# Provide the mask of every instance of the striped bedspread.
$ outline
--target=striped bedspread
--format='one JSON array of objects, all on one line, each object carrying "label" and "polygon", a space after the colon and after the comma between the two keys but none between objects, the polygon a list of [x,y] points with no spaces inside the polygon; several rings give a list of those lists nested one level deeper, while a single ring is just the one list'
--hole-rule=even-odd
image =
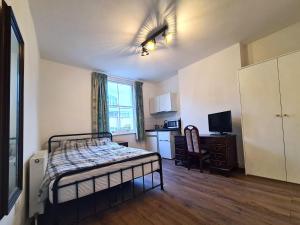
[{"label": "striped bedspread", "polygon": [[116,143],[112,142],[108,139],[105,138],[101,140],[93,139],[77,141],[67,141],[62,143],[60,147],[51,152],[48,158],[48,162],[46,172],[42,184],[40,188],[39,196],[41,201],[45,200],[48,196],[48,188],[50,183],[61,175],[71,171],[75,171],[79,169],[88,168],[104,164],[116,162],[135,157],[143,155],[152,154],[151,152],[141,149],[134,148],[121,146]]}]

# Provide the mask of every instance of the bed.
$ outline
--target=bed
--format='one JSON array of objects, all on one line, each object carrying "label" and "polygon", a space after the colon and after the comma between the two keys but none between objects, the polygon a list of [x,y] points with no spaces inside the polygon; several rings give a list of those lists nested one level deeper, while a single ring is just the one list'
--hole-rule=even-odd
[{"label": "bed", "polygon": [[[135,197],[134,183],[136,178],[142,178],[143,192],[159,187],[163,190],[163,185],[162,164],[160,154],[141,149],[126,147],[117,144],[112,141],[112,134],[107,132],[101,133],[95,133],[56,135],[51,137],[48,142],[49,158],[46,173],[41,190],[41,195],[47,196],[51,205],[54,209],[61,204],[68,202],[75,202],[84,197],[89,196],[101,191],[110,189],[128,182],[132,182],[132,197]],[[144,182],[144,177],[148,175],[152,176],[152,185],[146,189]],[[159,173],[159,184],[155,184],[153,178],[154,173]],[[59,224],[55,218],[54,224]],[[79,217],[77,214],[77,221]]]}]

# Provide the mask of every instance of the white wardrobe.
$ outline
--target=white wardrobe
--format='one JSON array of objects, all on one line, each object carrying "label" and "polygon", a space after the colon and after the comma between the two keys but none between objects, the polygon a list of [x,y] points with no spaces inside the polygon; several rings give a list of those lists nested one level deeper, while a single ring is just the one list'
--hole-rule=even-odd
[{"label": "white wardrobe", "polygon": [[245,168],[247,174],[296,183],[300,183],[300,52],[290,54],[258,64],[244,68],[239,71],[239,79],[242,116],[243,140],[245,156]]}]

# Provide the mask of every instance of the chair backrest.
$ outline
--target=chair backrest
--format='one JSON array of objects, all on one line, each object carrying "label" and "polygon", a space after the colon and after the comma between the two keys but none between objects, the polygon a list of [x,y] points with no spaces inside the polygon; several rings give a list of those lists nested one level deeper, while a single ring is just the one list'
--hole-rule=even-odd
[{"label": "chair backrest", "polygon": [[186,140],[187,148],[188,153],[197,153],[201,154],[200,145],[199,131],[198,131],[197,127],[196,127],[192,125],[189,125],[185,127],[184,132]]}]

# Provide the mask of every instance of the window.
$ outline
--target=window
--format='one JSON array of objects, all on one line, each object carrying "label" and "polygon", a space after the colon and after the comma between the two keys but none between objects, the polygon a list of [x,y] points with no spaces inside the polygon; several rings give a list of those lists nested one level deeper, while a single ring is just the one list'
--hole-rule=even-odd
[{"label": "window", "polygon": [[111,133],[115,134],[126,133],[130,133],[135,132],[135,113],[133,97],[133,86],[128,84],[118,83],[119,82],[108,81],[108,96],[109,118],[109,128]]}]

